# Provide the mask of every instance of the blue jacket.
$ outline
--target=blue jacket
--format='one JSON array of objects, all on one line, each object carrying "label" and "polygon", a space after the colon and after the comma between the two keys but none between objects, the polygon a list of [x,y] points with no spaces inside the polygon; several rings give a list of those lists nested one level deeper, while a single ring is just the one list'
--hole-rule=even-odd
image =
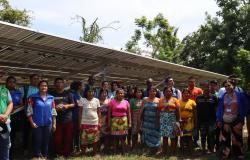
[{"label": "blue jacket", "polygon": [[[238,112],[241,120],[244,121],[244,117],[248,114],[250,108],[247,98],[244,93],[240,92],[234,91],[236,95],[238,104]],[[216,115],[218,123],[219,122],[223,122],[224,106],[224,98],[226,93],[224,93],[219,99],[218,107]]]},{"label": "blue jacket", "polygon": [[32,117],[34,122],[38,126],[48,126],[52,124],[52,109],[55,107],[54,98],[53,96],[49,95],[46,96],[46,100],[44,102],[43,100],[39,93],[35,94],[34,94],[29,97],[29,103],[32,105],[33,111]]}]

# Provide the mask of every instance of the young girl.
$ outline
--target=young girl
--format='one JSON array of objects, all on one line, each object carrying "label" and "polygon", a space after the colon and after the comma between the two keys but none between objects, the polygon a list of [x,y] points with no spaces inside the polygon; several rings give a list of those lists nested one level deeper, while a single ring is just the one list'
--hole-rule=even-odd
[{"label": "young girl", "polygon": [[109,115],[109,119],[108,117],[109,122],[108,124],[111,131],[111,135],[113,136],[114,144],[114,151],[116,154],[117,150],[117,147],[120,141],[121,142],[122,152],[123,153],[124,153],[125,147],[125,141],[128,134],[128,130],[131,125],[130,106],[128,101],[126,100],[124,100],[124,93],[123,89],[117,89],[115,99],[112,99],[110,103],[109,104],[109,109],[108,113]]},{"label": "young girl", "polygon": [[174,154],[176,153],[178,136],[176,128],[177,121],[178,123],[180,119],[179,106],[179,102],[176,98],[172,97],[173,93],[172,88],[170,87],[165,87],[163,92],[165,97],[160,99],[159,104],[158,110],[158,114],[157,116],[160,120],[160,131],[161,135],[163,138],[163,149],[162,153],[165,155],[168,149],[168,138],[170,138],[171,142],[171,151],[170,153]]},{"label": "young girl", "polygon": [[182,122],[182,130],[183,134],[181,137],[180,144],[183,151],[186,146],[190,153],[192,153],[193,146],[192,141],[192,135],[194,127],[197,123],[196,122],[196,104],[194,100],[189,99],[190,95],[190,93],[188,89],[183,89],[182,92],[182,98],[180,101],[180,113]]},{"label": "young girl", "polygon": [[137,146],[138,144],[138,127],[139,111],[141,110],[142,106],[142,95],[143,91],[141,89],[135,88],[134,94],[135,96],[130,101],[131,116],[132,122],[132,146],[133,148]]},{"label": "young girl", "polygon": [[98,147],[97,143],[99,140],[99,136],[100,108],[100,103],[98,99],[96,98],[94,98],[94,89],[91,87],[89,87],[86,91],[86,98],[81,98],[78,103],[79,107],[80,107],[79,118],[79,122],[81,129],[81,144],[82,152],[83,154],[86,152],[86,148],[89,144],[90,145],[93,147],[93,154],[94,156],[97,152]]},{"label": "young girl", "polygon": [[109,146],[109,142],[108,135],[109,137],[108,124],[108,105],[110,101],[107,96],[108,96],[108,90],[102,89],[100,91],[99,102],[100,100],[100,107],[101,105],[100,110],[101,116],[100,121],[101,129],[100,127],[101,134],[100,139],[101,137],[100,141],[100,145],[99,148],[100,150],[103,143],[104,145],[104,152],[107,152],[109,147],[108,144]]}]

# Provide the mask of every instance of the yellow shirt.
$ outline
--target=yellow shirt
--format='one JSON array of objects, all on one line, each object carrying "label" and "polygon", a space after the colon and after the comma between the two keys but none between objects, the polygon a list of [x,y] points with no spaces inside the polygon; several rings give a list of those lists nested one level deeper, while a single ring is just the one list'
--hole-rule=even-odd
[{"label": "yellow shirt", "polygon": [[181,118],[193,118],[194,114],[193,116],[193,110],[195,109],[196,105],[195,101],[194,101],[190,99],[189,100],[185,102],[181,100],[180,101],[180,112]]}]

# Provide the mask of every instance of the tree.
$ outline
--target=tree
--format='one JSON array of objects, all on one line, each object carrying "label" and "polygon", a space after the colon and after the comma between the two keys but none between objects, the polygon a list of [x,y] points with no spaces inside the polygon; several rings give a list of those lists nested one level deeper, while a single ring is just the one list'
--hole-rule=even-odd
[{"label": "tree", "polygon": [[184,46],[183,50],[180,57],[184,62],[185,65],[217,72],[228,75],[237,72],[242,78],[246,86],[247,79],[246,75],[250,74],[245,68],[249,65],[250,61],[244,61],[244,59],[249,52],[250,48],[250,5],[249,0],[215,0],[220,8],[216,17],[212,17],[206,13],[206,20],[204,24],[195,32],[185,37],[182,42]]},{"label": "tree", "polygon": [[0,0],[0,20],[3,21],[19,25],[24,26],[29,26],[31,23],[31,16],[30,16],[28,11],[24,9],[24,10],[15,9],[11,7],[8,1],[9,0]]},{"label": "tree", "polygon": [[118,30],[118,28],[114,28],[112,25],[116,23],[119,23],[119,21],[114,21],[103,27],[99,27],[99,25],[97,23],[98,18],[96,18],[92,24],[88,27],[86,25],[86,21],[84,17],[77,15],[75,16],[76,20],[79,20],[80,18],[82,25],[82,36],[79,37],[80,41],[85,42],[93,43],[97,43],[103,39],[101,34],[104,29],[111,29]]},{"label": "tree", "polygon": [[[135,30],[134,34],[131,38],[126,44],[125,47],[126,47],[126,51],[132,52],[137,54],[141,54],[145,51],[150,53],[151,57],[171,62],[175,62],[175,63],[179,62],[179,54],[182,48],[180,41],[177,37],[177,35],[178,29],[174,27],[169,25],[168,20],[164,18],[163,14],[158,14],[153,20],[149,20],[144,16],[135,20],[135,24],[139,28]],[[145,48],[144,50],[142,49]]]}]

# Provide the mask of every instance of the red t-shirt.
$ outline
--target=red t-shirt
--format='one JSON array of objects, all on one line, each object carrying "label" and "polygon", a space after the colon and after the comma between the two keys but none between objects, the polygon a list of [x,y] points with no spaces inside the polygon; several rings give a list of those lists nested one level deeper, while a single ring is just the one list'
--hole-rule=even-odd
[{"label": "red t-shirt", "polygon": [[191,93],[190,98],[191,99],[195,101],[196,101],[196,99],[199,95],[203,94],[203,90],[201,88],[195,87],[191,90],[192,89],[189,89],[190,93]]}]

